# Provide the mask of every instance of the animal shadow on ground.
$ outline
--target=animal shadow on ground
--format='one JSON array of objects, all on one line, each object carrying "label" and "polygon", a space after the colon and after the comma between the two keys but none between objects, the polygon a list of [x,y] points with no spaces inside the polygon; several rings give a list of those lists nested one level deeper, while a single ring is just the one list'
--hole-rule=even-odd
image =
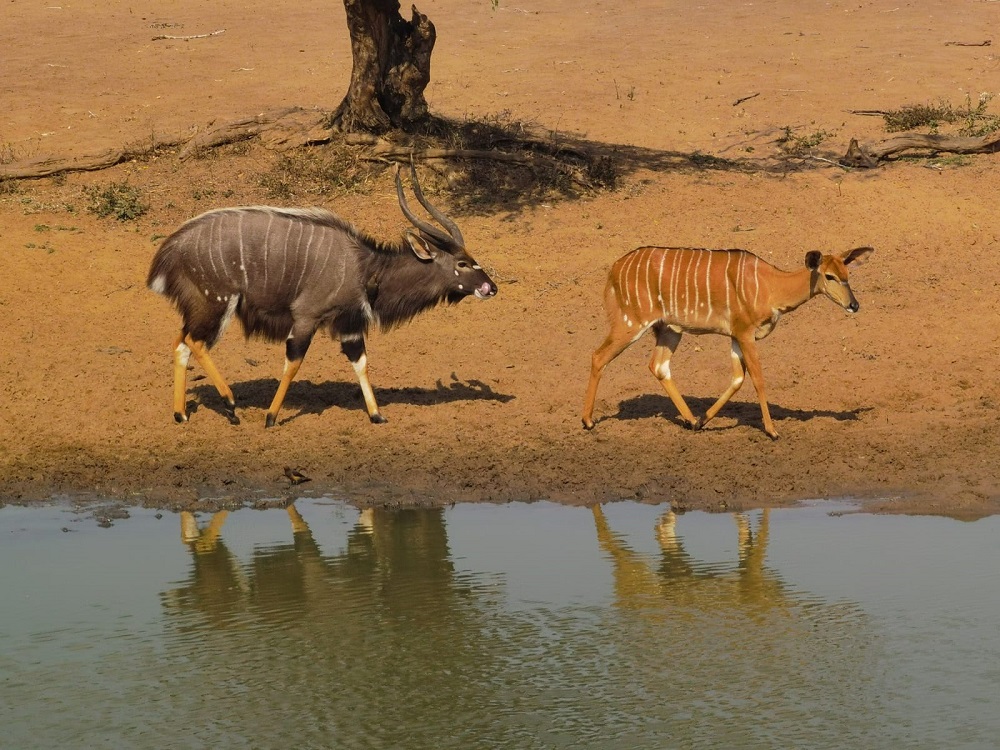
[{"label": "animal shadow on ground", "polygon": [[[331,407],[359,412],[359,418],[367,418],[360,387],[357,383],[336,381],[313,382],[308,380],[297,380],[290,386],[278,424],[290,422],[305,414],[321,414]],[[462,381],[452,374],[450,384],[438,380],[435,388],[410,387],[398,388],[373,388],[380,407],[395,404],[429,406],[458,401],[494,401],[507,404],[516,396],[498,392],[484,382],[474,379]],[[248,407],[267,410],[279,383],[271,377],[232,383],[237,412]],[[230,413],[215,388],[206,381],[192,389],[189,395],[189,415],[203,408],[230,419]]]},{"label": "animal shadow on ground", "polygon": [[[665,394],[645,394],[622,401],[617,414],[608,415],[603,419],[636,420],[662,416],[679,426],[683,426],[676,409]],[[703,430],[727,430],[739,426],[761,427],[762,420],[759,402],[755,400],[742,402],[729,401],[715,418]],[[777,422],[788,420],[804,422],[817,418],[831,418],[838,421],[855,421],[874,407],[864,407],[848,410],[806,410],[790,409],[776,405],[769,400],[768,405],[773,419]],[[696,417],[703,416],[715,402],[716,398],[698,397],[684,397]],[[735,424],[726,424],[727,418],[736,420]]]}]

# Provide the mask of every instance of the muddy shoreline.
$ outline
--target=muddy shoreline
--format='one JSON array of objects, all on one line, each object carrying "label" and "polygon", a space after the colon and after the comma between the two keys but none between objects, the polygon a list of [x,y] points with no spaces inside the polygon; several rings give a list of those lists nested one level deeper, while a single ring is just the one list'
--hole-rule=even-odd
[{"label": "muddy shoreline", "polygon": [[[895,487],[862,476],[851,481],[812,470],[807,477],[792,476],[770,461],[756,461],[752,473],[701,486],[686,476],[669,476],[648,465],[635,466],[629,476],[613,482],[589,476],[584,467],[613,466],[613,458],[588,452],[587,458],[555,467],[544,459],[534,464],[520,459],[499,464],[496,455],[454,453],[455,459],[470,471],[425,470],[415,465],[431,459],[408,452],[406,460],[381,459],[381,464],[352,472],[368,474],[364,479],[350,479],[340,472],[322,472],[336,461],[314,457],[306,462],[250,468],[233,455],[214,458],[230,467],[224,470],[214,461],[208,465],[192,454],[182,455],[177,463],[151,470],[114,459],[90,456],[87,469],[65,462],[58,468],[33,465],[22,470],[33,477],[12,482],[10,467],[0,488],[2,502],[18,505],[53,502],[89,505],[110,503],[176,512],[182,510],[207,512],[245,507],[264,508],[291,503],[301,497],[332,497],[358,507],[432,507],[461,502],[496,503],[546,501],[577,505],[630,500],[651,503],[669,502],[676,511],[697,510],[728,512],[769,507],[790,507],[809,500],[847,500],[866,512],[939,515],[970,520],[1000,512],[998,498],[944,478],[922,490]],[[298,485],[290,482],[284,467],[295,468],[303,478]],[[50,472],[59,480],[34,479]],[[720,465],[719,474],[736,469]],[[565,471],[556,482],[552,476]]]}]

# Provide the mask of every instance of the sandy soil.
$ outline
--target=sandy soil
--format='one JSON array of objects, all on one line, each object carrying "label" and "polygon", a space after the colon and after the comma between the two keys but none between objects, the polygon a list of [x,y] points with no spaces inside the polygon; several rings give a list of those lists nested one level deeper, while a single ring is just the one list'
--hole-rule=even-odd
[{"label": "sandy soil", "polygon": [[[501,283],[497,299],[435,310],[402,329],[371,337],[370,374],[388,424],[369,425],[353,375],[338,346],[317,338],[274,430],[262,425],[282,364],[282,347],[243,340],[234,327],[215,351],[217,362],[234,387],[242,423],[231,426],[207,380],[191,383],[192,419],[180,427],[171,417],[171,344],[180,323],[166,301],[144,288],[155,243],[188,217],[217,206],[271,202],[258,181],[275,156],[257,148],[227,149],[184,164],[169,154],[100,172],[3,185],[0,206],[0,499],[17,503],[83,492],[170,508],[330,492],[364,504],[549,499],[576,503],[632,497],[693,508],[729,509],[851,494],[880,509],[977,517],[1000,508],[1000,388],[994,375],[1000,352],[996,299],[1000,277],[1000,156],[905,160],[871,171],[846,171],[820,161],[788,174],[679,170],[635,172],[618,191],[577,201],[543,203],[516,214],[459,217],[471,251]],[[894,109],[906,104],[973,101],[1000,81],[996,47],[946,44],[983,42],[1000,31],[1000,2],[942,0],[806,3],[787,0],[693,4],[686,1],[502,3],[425,0],[419,4],[439,29],[428,101],[436,113],[454,117],[500,114],[608,142],[725,157],[772,158],[785,127],[800,137],[825,134],[816,154],[836,158],[851,140],[884,138],[881,119],[850,114],[851,109]],[[169,8],[117,0],[41,3],[11,0],[0,28],[0,160],[85,153],[287,105],[333,109],[346,89],[351,59],[341,4],[333,1],[174,1]],[[642,243],[745,248],[785,269],[801,265],[805,252],[873,245],[876,255],[851,276],[862,310],[853,318],[821,298],[785,318],[760,349],[779,441],[767,439],[750,382],[703,433],[687,432],[646,366],[652,341],[644,339],[609,366],[598,398],[596,430],[582,431],[580,413],[591,353],[606,332],[600,292],[612,260]],[[673,371],[695,412],[704,412],[730,377],[727,339],[687,336],[674,360]],[[369,190],[322,203],[375,235],[393,239],[403,227],[388,175]],[[87,186],[125,180],[143,189],[153,208],[135,223],[100,219],[85,211]],[[298,467],[313,481],[291,489],[283,467]],[[151,38],[219,31],[225,33],[188,41]]]}]

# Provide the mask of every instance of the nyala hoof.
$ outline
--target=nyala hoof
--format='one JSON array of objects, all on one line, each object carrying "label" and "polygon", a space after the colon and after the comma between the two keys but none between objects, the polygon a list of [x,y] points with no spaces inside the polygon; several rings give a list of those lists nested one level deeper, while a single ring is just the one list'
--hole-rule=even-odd
[{"label": "nyala hoof", "polygon": [[265,423],[265,429],[273,427],[276,423],[276,416],[270,413],[267,413]]},{"label": "nyala hoof", "polygon": [[374,413],[376,414],[370,415],[370,419],[371,423],[376,424],[385,424],[388,420],[379,413]]},{"label": "nyala hoof", "polygon": [[188,418],[186,414],[179,412],[174,412],[174,418],[176,423],[181,424],[187,422]]}]

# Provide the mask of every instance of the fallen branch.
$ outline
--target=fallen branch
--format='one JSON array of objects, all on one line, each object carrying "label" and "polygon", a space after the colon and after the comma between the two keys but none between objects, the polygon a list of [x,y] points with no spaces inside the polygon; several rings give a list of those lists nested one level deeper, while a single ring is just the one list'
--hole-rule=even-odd
[{"label": "fallen branch", "polygon": [[991,46],[991,40],[985,40],[981,42],[972,43],[968,43],[955,41],[945,41],[945,46],[979,47],[986,47]]},{"label": "fallen branch", "polygon": [[1000,131],[983,137],[968,137],[933,134],[905,133],[895,137],[861,147],[856,139],[852,139],[847,152],[841,160],[841,164],[852,167],[873,168],[884,158],[912,149],[965,154],[992,153],[1000,151]]},{"label": "fallen branch", "polygon": [[165,40],[188,40],[206,38],[222,34],[227,30],[223,29],[220,29],[212,32],[202,34],[181,36],[169,35],[159,35],[152,37],[152,41]]},{"label": "fallen branch", "polygon": [[134,284],[127,284],[127,285],[119,287],[108,292],[103,296],[108,297],[114,294],[120,292],[127,291],[133,288]]},{"label": "fallen branch", "polygon": [[739,98],[732,103],[734,107],[744,102],[753,99],[761,94],[757,92],[752,94]]}]

